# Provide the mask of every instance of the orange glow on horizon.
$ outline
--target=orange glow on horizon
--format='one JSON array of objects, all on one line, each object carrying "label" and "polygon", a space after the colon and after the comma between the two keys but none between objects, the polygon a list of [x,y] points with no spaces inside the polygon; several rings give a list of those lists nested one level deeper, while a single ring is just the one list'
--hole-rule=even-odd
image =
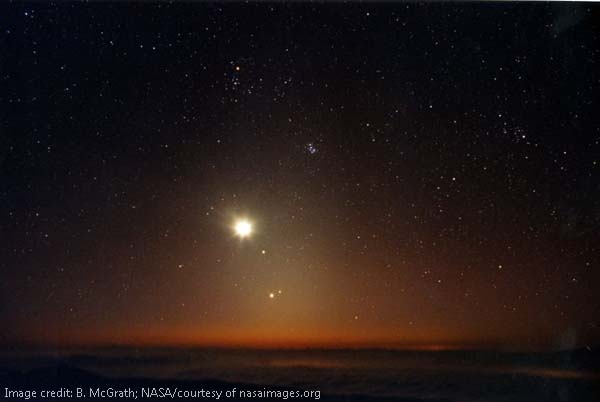
[{"label": "orange glow on horizon", "polygon": [[[317,334],[309,331],[294,334],[270,333],[266,330],[242,331],[230,329],[203,331],[186,328],[174,330],[156,329],[114,330],[110,333],[101,333],[97,331],[72,331],[56,332],[42,336],[26,336],[20,338],[24,344],[63,348],[78,347],[88,348],[103,347],[125,347],[196,348],[230,348],[267,349],[363,349],[374,348],[404,350],[437,351],[464,349],[479,349],[499,346],[500,342],[490,342],[483,344],[474,340],[445,337],[432,331],[428,337],[424,334],[393,338],[383,331],[375,331],[361,335],[340,331],[323,331]],[[534,348],[538,345],[528,345]]]}]

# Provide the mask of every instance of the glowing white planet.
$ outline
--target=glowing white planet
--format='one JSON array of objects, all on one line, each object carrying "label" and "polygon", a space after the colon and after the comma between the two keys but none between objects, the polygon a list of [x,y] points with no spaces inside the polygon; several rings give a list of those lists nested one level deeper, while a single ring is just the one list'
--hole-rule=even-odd
[{"label": "glowing white planet", "polygon": [[236,235],[242,238],[248,237],[252,232],[253,230],[252,225],[249,221],[245,220],[241,220],[236,222],[234,228]]}]

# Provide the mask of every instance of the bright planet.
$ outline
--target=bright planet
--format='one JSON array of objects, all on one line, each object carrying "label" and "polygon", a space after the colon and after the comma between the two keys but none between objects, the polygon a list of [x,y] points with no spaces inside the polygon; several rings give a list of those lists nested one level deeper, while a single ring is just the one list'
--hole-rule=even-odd
[{"label": "bright planet", "polygon": [[253,227],[251,223],[247,220],[240,220],[235,223],[234,229],[236,235],[241,238],[245,238],[251,235],[253,231]]}]

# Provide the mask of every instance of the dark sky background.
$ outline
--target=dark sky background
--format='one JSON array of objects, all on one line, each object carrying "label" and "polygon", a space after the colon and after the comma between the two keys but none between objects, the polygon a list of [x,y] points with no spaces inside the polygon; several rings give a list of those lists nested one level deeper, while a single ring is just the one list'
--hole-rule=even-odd
[{"label": "dark sky background", "polygon": [[[408,347],[471,346],[510,347],[579,347],[600,342],[600,234],[599,29],[596,4],[181,4],[18,4],[0,5],[0,344],[122,344],[274,346],[377,345]],[[253,233],[242,240],[231,227],[243,217],[253,223]]]}]

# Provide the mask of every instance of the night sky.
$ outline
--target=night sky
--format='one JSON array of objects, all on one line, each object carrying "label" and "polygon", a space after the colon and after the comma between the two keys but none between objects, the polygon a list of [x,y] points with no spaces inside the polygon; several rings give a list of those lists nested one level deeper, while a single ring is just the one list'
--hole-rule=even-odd
[{"label": "night sky", "polygon": [[590,4],[261,4],[24,3],[0,5],[0,345],[141,345],[483,347],[581,347],[600,344],[600,101],[598,5]]}]

